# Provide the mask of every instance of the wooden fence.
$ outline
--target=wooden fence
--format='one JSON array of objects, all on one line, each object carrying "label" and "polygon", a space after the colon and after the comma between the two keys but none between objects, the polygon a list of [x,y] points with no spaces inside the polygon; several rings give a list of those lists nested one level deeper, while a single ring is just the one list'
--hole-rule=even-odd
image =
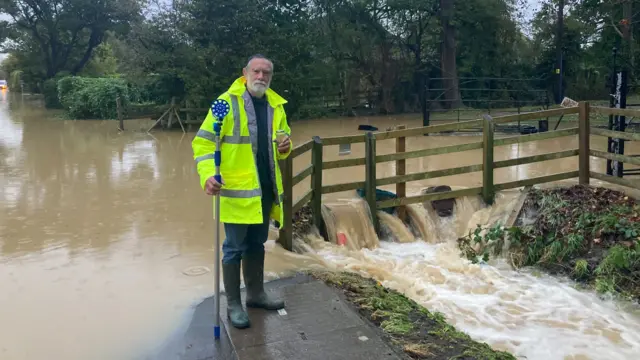
[{"label": "wooden fence", "polygon": [[[292,219],[294,214],[310,201],[314,225],[320,228],[323,220],[321,215],[322,195],[364,188],[366,201],[370,209],[374,226],[378,229],[377,210],[393,207],[397,207],[399,217],[404,218],[404,205],[467,196],[481,195],[485,203],[492,204],[496,192],[504,190],[574,178],[579,177],[579,184],[589,184],[589,179],[593,178],[632,188],[640,189],[640,181],[610,176],[590,171],[590,156],[640,165],[640,158],[609,153],[590,149],[590,135],[596,135],[635,141],[640,141],[640,134],[620,132],[595,128],[591,128],[589,119],[591,112],[606,115],[640,116],[640,110],[620,109],[600,107],[590,107],[589,103],[583,102],[578,106],[496,117],[485,115],[482,119],[416,128],[367,133],[358,135],[321,138],[317,136],[293,149],[289,158],[281,162],[283,176],[284,194],[283,200],[284,222],[279,241],[285,249],[291,250],[293,237]],[[495,169],[571,157],[579,156],[578,170],[496,184],[493,175]],[[579,114],[578,126],[560,130],[494,139],[494,125],[569,114]],[[579,135],[579,148],[494,162],[494,147]],[[482,171],[482,186],[444,192],[439,192],[407,197],[405,191],[407,182]],[[406,174],[405,160],[466,151],[482,149],[483,155],[481,164],[417,173]],[[483,129],[483,140],[479,142],[435,148],[405,151],[405,138],[447,131],[454,131],[474,127]],[[358,181],[323,186],[322,170],[350,167],[365,165],[365,179]],[[323,148],[328,145],[365,143],[365,156],[361,158],[323,161]],[[396,199],[376,201],[376,186],[396,184]],[[376,163],[396,161],[396,176],[380,178],[376,175]],[[396,141],[396,153],[381,155],[376,155],[376,142],[392,139]],[[293,175],[293,159],[310,151],[312,163]],[[297,199],[293,200],[293,186],[311,176],[311,188]]]},{"label": "wooden fence", "polygon": [[123,106],[120,96],[116,96],[116,108],[118,124],[118,130],[124,131],[124,119],[144,118],[148,117],[153,118],[161,114],[147,131],[149,132],[153,129],[159,126],[166,129],[172,128],[177,123],[181,128],[183,132],[186,132],[185,125],[201,125],[209,109],[207,108],[197,108],[189,107],[190,103],[186,101],[184,106],[177,103],[175,97],[172,98],[169,104],[153,106],[130,104],[127,106]]}]

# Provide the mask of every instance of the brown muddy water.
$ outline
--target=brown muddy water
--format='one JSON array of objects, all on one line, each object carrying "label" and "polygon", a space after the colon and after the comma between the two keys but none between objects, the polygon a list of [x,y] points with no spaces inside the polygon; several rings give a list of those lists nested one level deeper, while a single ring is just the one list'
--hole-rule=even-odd
[{"label": "brown muddy water", "polygon": [[[54,359],[59,360],[142,359],[157,350],[168,336],[188,322],[194,305],[213,293],[214,223],[211,218],[211,199],[200,190],[189,144],[196,132],[145,132],[151,121],[127,121],[125,133],[118,133],[115,122],[58,120],[37,103],[11,106],[5,92],[0,97],[0,352],[1,360]],[[328,195],[325,199],[336,230],[345,233],[349,245],[340,247],[312,236],[296,243],[297,253],[284,252],[273,240],[268,241],[267,278],[272,279],[306,268],[347,269],[371,276],[433,310],[442,311],[451,323],[475,338],[528,359],[636,359],[640,351],[640,318],[637,306],[599,298],[592,293],[575,289],[571,282],[530,271],[513,272],[503,261],[475,266],[460,257],[454,239],[480,224],[506,220],[519,193],[515,190],[499,194],[495,206],[485,208],[477,197],[458,199],[454,217],[442,219],[420,205],[410,206],[409,216],[419,229],[414,235],[394,218],[382,215],[382,223],[392,232],[394,241],[380,241],[371,230],[363,204],[350,192]],[[419,126],[418,118],[404,117],[321,120],[293,123],[293,140],[299,144],[314,135],[332,136],[358,133],[357,124],[370,123],[383,129],[396,124]],[[577,157],[497,170],[495,176],[497,183],[577,169]],[[496,148],[496,160],[576,148],[577,136]],[[481,150],[407,161],[408,173],[481,163]],[[445,184],[457,188],[481,185],[481,173],[408,183],[408,193],[417,195],[425,186]],[[478,141],[478,136],[432,136],[407,139],[408,150]],[[363,179],[364,168],[326,170],[323,178],[326,185]],[[394,176],[394,163],[378,164],[378,176]],[[394,141],[378,142],[378,153],[394,152]],[[337,147],[326,147],[325,160],[339,159]],[[295,160],[296,172],[310,162],[309,153]],[[295,196],[301,196],[309,185],[308,179],[295,187]],[[359,143],[346,158],[363,156],[363,146]],[[604,162],[592,158],[594,171],[604,171]],[[640,154],[640,146],[628,144],[627,151]],[[605,139],[593,138],[597,148],[604,149]]]}]

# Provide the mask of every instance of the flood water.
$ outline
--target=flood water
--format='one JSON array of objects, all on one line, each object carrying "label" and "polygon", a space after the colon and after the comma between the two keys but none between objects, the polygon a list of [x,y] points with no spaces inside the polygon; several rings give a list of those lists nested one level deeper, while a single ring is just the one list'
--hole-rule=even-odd
[{"label": "flood water", "polygon": [[[61,120],[34,102],[11,106],[6,92],[0,95],[0,348],[1,360],[61,359],[141,359],[162,346],[162,342],[189,320],[192,307],[213,292],[214,224],[211,218],[211,199],[201,191],[192,158],[191,141],[196,132],[144,132],[153,121],[127,121],[125,133],[119,133],[115,122]],[[410,216],[421,227],[416,236],[391,217],[383,216],[382,223],[393,231],[396,242],[380,241],[371,233],[362,203],[354,200],[354,191],[324,196],[327,206],[339,220],[334,226],[358,246],[339,247],[311,236],[296,243],[297,254],[286,252],[270,240],[267,245],[267,278],[272,279],[306,268],[350,269],[375,278],[430,308],[444,313],[450,322],[477,339],[529,359],[635,359],[640,351],[640,317],[635,306],[600,299],[592,293],[575,290],[570,282],[528,271],[514,272],[503,263],[472,265],[460,258],[454,239],[480,224],[507,219],[518,195],[517,190],[500,193],[494,206],[486,209],[476,197],[457,200],[455,216],[443,220],[420,205],[410,206]],[[394,124],[420,126],[419,119],[409,116],[398,117],[321,120],[292,123],[293,139],[297,145],[314,135],[327,136],[357,134],[357,124],[368,123],[383,129]],[[577,169],[577,157],[495,170],[495,182],[504,182]],[[577,136],[496,148],[496,160],[577,148]],[[481,150],[407,161],[407,172],[420,172],[481,163]],[[481,185],[481,173],[407,183],[407,193],[416,194],[429,185],[448,185],[457,188]],[[431,136],[407,139],[408,150],[479,141],[479,136]],[[364,168],[326,170],[323,179],[325,185],[364,179]],[[363,156],[363,144],[355,144],[350,155],[339,158],[337,146],[325,148],[324,161]],[[378,177],[395,176],[394,162],[377,165]],[[395,152],[394,140],[377,142],[379,154]],[[310,163],[309,153],[295,160],[296,173]],[[294,188],[295,196],[301,196],[309,187],[308,179]],[[604,173],[604,161],[591,159],[593,170]],[[594,148],[605,149],[605,139],[593,137]],[[640,154],[638,144],[626,143],[627,152]]]}]

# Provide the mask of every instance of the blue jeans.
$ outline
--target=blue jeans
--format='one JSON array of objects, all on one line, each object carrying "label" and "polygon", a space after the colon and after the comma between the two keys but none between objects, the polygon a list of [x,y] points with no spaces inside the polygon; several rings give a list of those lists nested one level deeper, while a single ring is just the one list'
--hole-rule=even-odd
[{"label": "blue jeans", "polygon": [[242,224],[224,223],[224,228],[226,237],[222,246],[223,256],[222,260],[223,264],[235,264],[240,263],[244,253],[264,252],[264,243],[268,240],[270,221],[269,213],[273,204],[272,197],[267,195],[262,198],[263,223],[259,224]]}]

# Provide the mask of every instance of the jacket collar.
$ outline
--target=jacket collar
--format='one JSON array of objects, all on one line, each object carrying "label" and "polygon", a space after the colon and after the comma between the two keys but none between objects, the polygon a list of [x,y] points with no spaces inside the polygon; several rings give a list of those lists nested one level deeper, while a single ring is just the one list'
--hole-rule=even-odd
[{"label": "jacket collar", "polygon": [[[228,90],[229,93],[237,96],[242,97],[245,92],[247,92],[246,85],[246,79],[243,75],[235,80]],[[273,90],[270,87],[265,94],[270,105],[274,108],[280,105],[286,104],[287,100],[280,96]]]}]

